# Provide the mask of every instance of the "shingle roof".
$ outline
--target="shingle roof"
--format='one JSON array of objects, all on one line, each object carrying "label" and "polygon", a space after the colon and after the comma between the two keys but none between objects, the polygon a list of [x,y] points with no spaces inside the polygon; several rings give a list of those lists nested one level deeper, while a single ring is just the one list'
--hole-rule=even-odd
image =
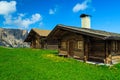
[{"label": "shingle roof", "polygon": [[52,31],[48,30],[42,30],[34,28],[34,29],[31,30],[35,31],[38,35],[43,36],[48,36],[48,34]]},{"label": "shingle roof", "polygon": [[31,38],[34,38],[35,34],[32,33],[36,33],[37,34],[41,37],[47,37],[48,35],[51,31],[49,30],[42,30],[34,28],[33,30],[32,28],[28,35],[24,41],[25,42],[29,42],[33,39]]},{"label": "shingle roof", "polygon": [[97,30],[85,28],[76,27],[72,26],[68,26],[60,24],[59,24],[55,27],[57,28],[58,27],[64,29],[71,30],[72,31],[76,31],[78,33],[84,33],[85,35],[94,36],[94,35],[100,37],[105,40],[108,39],[113,39],[120,40],[120,34],[116,33],[110,32],[99,30]]}]

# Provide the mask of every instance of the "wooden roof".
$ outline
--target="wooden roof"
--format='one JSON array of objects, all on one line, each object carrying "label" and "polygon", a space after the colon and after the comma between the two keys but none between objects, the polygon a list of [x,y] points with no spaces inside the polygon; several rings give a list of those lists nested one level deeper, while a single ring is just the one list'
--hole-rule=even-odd
[{"label": "wooden roof", "polygon": [[48,35],[48,38],[57,37],[57,36],[55,35],[60,34],[60,30],[64,30],[72,32],[81,34],[89,36],[94,37],[100,38],[104,40],[120,40],[120,34],[116,33],[110,32],[99,30],[90,29],[77,27],[72,26],[68,26],[60,24],[56,25],[56,26],[52,32]]},{"label": "wooden roof", "polygon": [[32,28],[28,35],[24,41],[25,42],[30,42],[32,39],[33,38],[35,37],[35,34],[40,36],[41,37],[47,37],[48,35],[51,31],[49,30],[42,30],[34,28],[33,30]]},{"label": "wooden roof", "polygon": [[48,36],[48,34],[52,31],[48,30],[42,30],[34,28],[35,29],[31,29],[39,35],[42,36]]}]

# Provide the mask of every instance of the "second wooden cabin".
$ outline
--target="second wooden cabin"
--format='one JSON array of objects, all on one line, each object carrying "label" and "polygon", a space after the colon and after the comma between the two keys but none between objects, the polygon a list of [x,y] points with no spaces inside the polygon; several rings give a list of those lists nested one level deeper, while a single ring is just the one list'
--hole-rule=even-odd
[{"label": "second wooden cabin", "polygon": [[44,30],[36,29],[31,29],[31,30],[28,35],[26,39],[25,38],[24,42],[29,42],[30,44],[31,49],[32,48],[43,49],[48,49],[57,50],[58,48],[57,42],[58,43],[57,41],[53,39],[47,40],[47,38],[48,34],[52,31],[48,30]]}]

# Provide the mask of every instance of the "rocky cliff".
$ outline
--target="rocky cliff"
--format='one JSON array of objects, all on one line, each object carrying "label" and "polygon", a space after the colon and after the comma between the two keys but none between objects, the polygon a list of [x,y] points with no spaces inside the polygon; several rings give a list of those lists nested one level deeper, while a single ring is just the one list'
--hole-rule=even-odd
[{"label": "rocky cliff", "polygon": [[25,30],[15,29],[10,29],[0,28],[0,46],[4,46],[13,47],[29,47],[29,44],[24,42],[24,40],[28,34],[29,33]]}]

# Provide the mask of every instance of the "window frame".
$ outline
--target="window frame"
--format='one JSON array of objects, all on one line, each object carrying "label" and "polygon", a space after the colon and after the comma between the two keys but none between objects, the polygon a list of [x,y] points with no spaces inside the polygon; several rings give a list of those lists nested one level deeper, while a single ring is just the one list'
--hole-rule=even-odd
[{"label": "window frame", "polygon": [[84,46],[84,42],[82,40],[78,40],[77,43],[77,49],[82,50]]}]

